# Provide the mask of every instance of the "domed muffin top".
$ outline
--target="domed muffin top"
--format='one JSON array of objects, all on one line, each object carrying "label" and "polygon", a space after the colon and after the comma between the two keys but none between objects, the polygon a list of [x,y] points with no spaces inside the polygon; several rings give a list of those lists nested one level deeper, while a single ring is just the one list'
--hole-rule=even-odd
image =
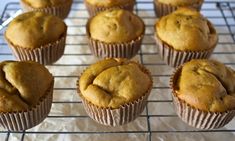
[{"label": "domed muffin top", "polygon": [[128,42],[136,39],[143,34],[144,34],[145,26],[143,22],[139,17],[128,11],[121,9],[111,9],[113,10],[108,10],[101,12],[94,17],[90,19],[90,21],[88,24],[88,31],[91,37],[91,38],[108,43],[113,43]]},{"label": "domed muffin top", "polygon": [[20,0],[22,1],[30,6],[34,8],[44,8],[49,7],[62,5],[66,3],[72,3],[72,0]]},{"label": "domed muffin top", "polygon": [[223,64],[213,60],[209,60],[203,59],[205,60],[193,60],[184,64],[176,82],[176,86],[177,90],[176,89],[176,94],[178,98],[184,101],[188,104],[196,108],[204,111],[217,112],[223,112],[235,109],[235,73],[232,69],[227,67]]},{"label": "domed muffin top", "polygon": [[96,63],[87,68],[80,77],[79,84],[80,91],[82,96],[90,102],[97,106],[105,108],[118,108],[122,105],[127,103],[132,102],[145,95],[152,86],[152,81],[149,73],[144,67],[137,63],[126,59],[117,59],[111,58],[113,59],[107,59]]},{"label": "domed muffin top", "polygon": [[67,28],[66,24],[59,18],[55,16],[51,15],[41,12],[27,12],[29,13],[25,13],[18,16],[11,22],[6,30],[5,36],[7,40],[13,44],[13,45],[22,47],[23,48],[27,48],[31,49],[38,48],[49,43],[55,42],[65,36]]},{"label": "domed muffin top", "polygon": [[198,12],[195,10],[190,9],[186,8],[180,8],[180,9],[168,15],[163,17],[158,21],[157,22],[155,27],[156,31],[156,36],[158,36],[161,40],[177,50],[190,51],[198,51],[207,50],[215,46],[218,40],[218,37],[215,29],[211,23]]},{"label": "domed muffin top", "polygon": [[167,4],[174,6],[190,6],[194,4],[204,3],[202,2],[205,0],[156,0],[162,3]]},{"label": "domed muffin top", "polygon": [[134,5],[135,1],[136,0],[87,0],[85,1],[89,3],[89,4],[98,6],[103,7],[112,7],[117,6],[124,5],[128,3],[133,3]]},{"label": "domed muffin top", "polygon": [[28,109],[31,107],[36,105],[39,101],[39,99],[45,95],[47,91],[51,86],[53,79],[53,77],[47,69],[42,65],[38,63],[29,61],[15,62],[17,61],[5,61],[0,63],[0,112],[8,112],[23,111]]}]

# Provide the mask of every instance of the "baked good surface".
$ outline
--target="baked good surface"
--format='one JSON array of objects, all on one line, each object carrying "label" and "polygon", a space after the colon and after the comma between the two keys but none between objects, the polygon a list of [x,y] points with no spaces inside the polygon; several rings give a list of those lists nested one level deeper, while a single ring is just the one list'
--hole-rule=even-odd
[{"label": "baked good surface", "polygon": [[174,6],[187,6],[195,4],[201,3],[205,0],[155,0],[160,2],[166,4],[168,4]]},{"label": "baked good surface", "polygon": [[111,7],[123,5],[130,3],[133,3],[134,5],[135,1],[136,0],[84,0],[87,2],[92,5],[94,5],[102,7]]},{"label": "baked good surface", "polygon": [[184,101],[188,104],[196,108],[204,111],[217,112],[224,112],[230,110],[235,110],[235,71],[227,67],[223,64],[213,60],[207,60],[193,60],[189,62],[184,64],[180,75],[178,78],[177,86],[178,90],[176,91],[177,97]]},{"label": "baked good surface", "polygon": [[30,12],[19,15],[14,19],[13,19],[6,30],[5,35],[5,36],[13,45],[22,47],[23,48],[27,48],[32,49],[41,47],[43,45],[54,42],[58,40],[66,34],[66,24],[59,18],[55,16],[51,15],[41,12]]},{"label": "baked good surface", "polygon": [[51,85],[52,81],[53,81],[53,77],[46,68],[42,65],[38,63],[29,61],[15,62],[17,61],[5,61],[0,63],[0,112],[10,112],[21,111],[29,109],[31,107],[36,105],[41,97],[43,97]]},{"label": "baked good surface", "polygon": [[145,26],[143,22],[139,17],[128,11],[121,9],[114,9],[112,10],[108,10],[101,12],[91,19],[90,18],[89,27],[89,33],[91,37],[91,38],[108,43],[114,43],[127,42],[136,39],[143,34],[144,34],[144,30]]},{"label": "baked good surface", "polygon": [[72,0],[20,0],[23,2],[34,8],[42,8],[51,7],[58,6],[62,5],[66,3],[72,3]]},{"label": "baked good surface", "polygon": [[141,67],[140,65],[135,62],[124,59],[117,59],[111,58],[113,59],[106,59],[102,61],[96,63],[87,68],[81,76],[79,82],[79,86],[81,94],[85,99],[97,106],[105,108],[118,108],[122,105],[136,100],[145,94],[151,88],[152,82],[148,72]]},{"label": "baked good surface", "polygon": [[194,10],[187,8],[180,8],[180,9],[174,12],[173,13],[161,18],[156,24],[155,26],[156,30],[156,36],[158,36],[161,40],[177,50],[188,51],[200,51],[207,50],[211,48],[215,47],[216,44],[218,40],[218,36],[215,29],[210,21],[209,21],[198,12]]}]

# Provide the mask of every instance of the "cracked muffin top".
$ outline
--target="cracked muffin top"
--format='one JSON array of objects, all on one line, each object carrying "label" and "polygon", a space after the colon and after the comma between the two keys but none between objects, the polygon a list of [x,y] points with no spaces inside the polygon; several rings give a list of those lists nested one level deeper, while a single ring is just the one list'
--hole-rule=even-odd
[{"label": "cracked muffin top", "polygon": [[181,72],[178,77],[176,94],[178,98],[184,101],[188,104],[196,108],[204,111],[217,112],[224,112],[230,110],[235,110],[235,71],[227,67],[223,64],[213,60],[203,60],[193,60],[183,65]]},{"label": "cracked muffin top", "polygon": [[204,3],[202,2],[205,0],[156,0],[162,3],[167,4],[174,6],[190,6],[194,4]]},{"label": "cracked muffin top", "polygon": [[187,8],[180,8],[180,9],[168,15],[163,17],[158,21],[157,22],[155,26],[156,32],[156,36],[176,50],[189,51],[200,51],[207,50],[214,47],[218,41],[218,37],[215,29],[210,21],[209,21],[198,12],[194,10]]},{"label": "cracked muffin top", "polygon": [[136,0],[84,0],[87,2],[92,5],[94,5],[102,7],[113,7],[127,4],[128,3],[133,3],[134,5],[135,1]]},{"label": "cracked muffin top", "polygon": [[126,59],[116,59],[112,58],[110,59],[106,59],[96,63],[87,68],[81,76],[79,82],[79,86],[81,94],[85,99],[97,106],[104,108],[118,108],[122,105],[132,102],[143,96],[150,90],[152,86],[152,82],[151,77],[148,71],[144,67],[137,63]]},{"label": "cracked muffin top", "polygon": [[43,97],[46,92],[50,87],[53,80],[53,77],[46,68],[42,65],[38,63],[29,61],[15,62],[17,61],[5,61],[0,63],[0,112],[10,112],[23,111],[28,109],[31,107],[36,105],[41,97]]},{"label": "cracked muffin top", "polygon": [[144,33],[145,26],[143,22],[139,17],[128,11],[121,9],[111,9],[113,10],[108,10],[101,12],[91,19],[90,20],[88,27],[88,31],[91,37],[91,38],[108,43],[113,43],[128,42],[136,39]]},{"label": "cracked muffin top", "polygon": [[30,12],[19,15],[14,19],[13,19],[6,30],[5,36],[7,40],[13,44],[13,45],[22,47],[23,48],[27,48],[31,49],[38,48],[49,43],[55,42],[64,36],[66,33],[67,28],[64,22],[59,18],[55,16],[51,15],[41,12]]},{"label": "cracked muffin top", "polygon": [[72,0],[20,0],[34,8],[43,8],[55,6],[59,6],[64,4],[67,3],[72,3]]}]

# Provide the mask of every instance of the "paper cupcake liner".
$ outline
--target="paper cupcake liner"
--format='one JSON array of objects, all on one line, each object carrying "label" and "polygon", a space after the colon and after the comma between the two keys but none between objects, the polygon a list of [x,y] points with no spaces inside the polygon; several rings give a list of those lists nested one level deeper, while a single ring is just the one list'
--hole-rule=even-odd
[{"label": "paper cupcake liner", "polygon": [[170,83],[172,90],[173,104],[174,102],[176,112],[179,117],[186,123],[193,127],[195,127],[201,129],[213,129],[220,128],[224,126],[228,123],[234,118],[235,114],[235,110],[233,110],[225,112],[216,112],[218,113],[212,112],[206,112],[195,108],[189,105],[185,102],[181,100],[177,97],[175,92],[176,88],[175,88],[174,84],[176,84],[177,78],[177,76],[179,76],[182,69],[182,67],[179,67],[175,72],[171,78],[170,81]]},{"label": "paper cupcake liner", "polygon": [[93,54],[98,57],[107,58],[112,58],[110,57],[117,58],[131,58],[135,56],[138,52],[140,49],[143,37],[144,36],[142,36],[137,39],[137,40],[129,42],[129,43],[110,44],[98,41],[91,38],[89,38],[89,43],[88,41],[92,54]]},{"label": "paper cupcake liner", "polygon": [[131,58],[135,56],[137,54],[140,49],[142,41],[144,37],[144,32],[146,31],[143,31],[142,35],[141,35],[136,39],[129,42],[123,43],[107,43],[93,39],[90,35],[89,30],[89,20],[86,25],[86,31],[88,39],[88,43],[91,51],[93,55],[97,56],[95,57],[110,58]]},{"label": "paper cupcake liner", "polygon": [[68,15],[70,11],[72,5],[72,1],[71,3],[66,3],[62,5],[53,7],[39,8],[34,8],[29,5],[25,3],[21,0],[20,0],[20,4],[24,12],[34,11],[38,11],[43,12],[57,16],[61,18],[61,19],[65,19]]},{"label": "paper cupcake liner", "polygon": [[88,115],[94,120],[101,124],[111,126],[119,126],[130,122],[136,119],[143,111],[147,103],[147,99],[149,94],[146,94],[139,99],[129,104],[126,104],[117,109],[107,109],[98,107],[94,105],[81,96],[84,107]]},{"label": "paper cupcake liner", "polygon": [[[101,124],[109,126],[118,126],[126,124],[136,119],[143,111],[147,103],[148,96],[149,96],[151,91],[153,82],[151,82],[151,84],[149,87],[149,88],[145,94],[138,99],[134,101],[123,105],[116,109],[106,108],[99,107],[86,100],[86,99],[81,93],[79,89],[79,82],[77,82],[77,91],[79,94],[82,100],[83,105],[85,110],[89,116],[90,117],[95,121]],[[149,71],[145,68],[142,65],[138,64],[143,70],[146,73],[151,77],[151,75]]]},{"label": "paper cupcake liner", "polygon": [[184,51],[176,50],[165,43],[159,39],[159,37],[155,35],[156,43],[158,47],[158,50],[159,54],[163,61],[167,63],[167,65],[171,66],[172,67],[176,67],[180,65],[193,59],[206,59],[210,57],[213,52],[213,51],[217,43],[217,41],[214,46],[214,47],[211,47],[210,49],[202,51]]},{"label": "paper cupcake liner", "polygon": [[54,85],[53,81],[45,96],[40,101],[36,106],[27,111],[18,112],[6,113],[0,113],[0,126],[1,124],[4,128],[9,130],[10,131],[20,131],[28,129],[33,127],[37,125],[43,121],[46,118],[50,111],[52,103],[53,95],[52,97],[53,91],[53,83]]},{"label": "paper cupcake liner", "polygon": [[[177,10],[178,8],[178,7],[167,4],[162,3],[157,0],[154,0],[154,8],[156,16],[160,18],[161,17],[169,14]],[[195,9],[199,11],[200,11],[202,4],[203,3],[197,3],[199,4],[195,4],[187,7],[189,7]]]},{"label": "paper cupcake liner", "polygon": [[6,40],[13,53],[13,54],[17,60],[23,61],[27,61],[28,60],[38,62],[38,63],[46,65],[51,64],[58,60],[64,53],[66,38],[66,32],[64,36],[65,37],[63,37],[55,42],[44,45],[39,48],[31,49],[29,49],[14,45],[5,35],[5,38]]},{"label": "paper cupcake liner", "polygon": [[96,15],[96,14],[102,11],[110,9],[114,9],[118,8],[127,10],[131,12],[133,11],[135,3],[127,3],[124,5],[117,6],[113,7],[105,7],[95,6],[90,4],[84,0],[84,3],[91,18],[92,17]]}]

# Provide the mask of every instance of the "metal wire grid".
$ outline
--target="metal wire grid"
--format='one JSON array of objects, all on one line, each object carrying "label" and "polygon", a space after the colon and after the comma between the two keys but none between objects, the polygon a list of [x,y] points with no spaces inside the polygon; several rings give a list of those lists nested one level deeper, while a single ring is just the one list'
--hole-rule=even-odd
[{"label": "metal wire grid", "polygon": [[[188,137],[189,139],[199,135],[209,138],[215,136],[225,136],[225,138],[235,140],[235,134],[234,120],[232,121],[233,126],[230,124],[223,128],[216,130],[199,130],[190,127],[182,122],[177,116],[174,111],[168,83],[170,75],[173,71],[173,69],[165,65],[159,57],[156,47],[153,35],[154,31],[153,26],[156,19],[153,9],[152,0],[138,0],[134,11],[145,21],[147,30],[143,43],[142,48],[139,53],[134,59],[139,61],[147,67],[152,72],[152,76],[154,80],[154,86],[150,96],[145,110],[140,117],[131,123],[120,127],[108,127],[100,125],[95,122],[88,117],[83,108],[80,100],[76,93],[76,88],[75,84],[79,74],[89,65],[97,60],[90,52],[85,35],[85,26],[88,16],[82,0],[77,0],[74,3],[69,17],[65,20],[68,26],[68,30],[67,43],[65,53],[61,59],[54,64],[46,67],[51,71],[55,77],[55,82],[53,104],[51,112],[45,121],[38,126],[26,131],[18,132],[10,132],[4,129],[0,128],[0,140],[53,140],[111,140],[115,141],[124,140],[158,140],[163,139],[170,140],[176,137],[180,140],[180,138]],[[235,68],[235,34],[234,36],[235,28],[234,12],[235,2],[227,1],[220,2],[210,1],[206,1],[202,9],[202,13],[214,23],[220,38],[219,44],[211,57],[221,61],[230,67]],[[0,60],[10,60],[14,59],[3,38],[5,28],[0,31]],[[10,3],[6,5],[1,17],[1,22],[5,21],[14,15],[20,8],[19,3]]]}]

